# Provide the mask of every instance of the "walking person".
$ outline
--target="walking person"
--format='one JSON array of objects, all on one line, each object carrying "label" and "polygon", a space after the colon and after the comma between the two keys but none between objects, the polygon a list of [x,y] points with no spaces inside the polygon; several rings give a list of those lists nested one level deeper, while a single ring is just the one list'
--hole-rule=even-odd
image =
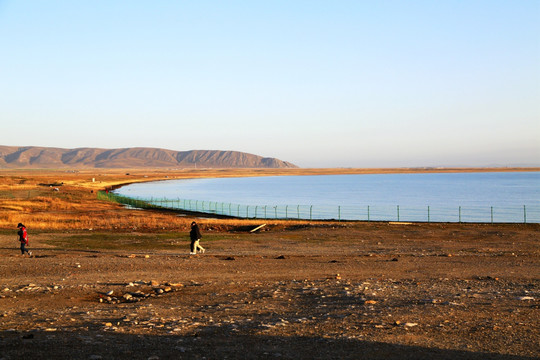
[{"label": "walking person", "polygon": [[22,255],[26,254],[25,253],[25,252],[30,256],[32,256],[32,252],[31,252],[25,247],[28,246],[28,236],[26,228],[21,222],[17,226],[19,230],[18,231],[19,241],[20,243],[20,247]]},{"label": "walking person", "polygon": [[198,250],[203,253],[205,252],[205,249],[201,246],[199,242],[202,237],[201,233],[197,224],[194,220],[191,224],[190,238],[191,242],[190,249],[190,255],[196,255]]}]

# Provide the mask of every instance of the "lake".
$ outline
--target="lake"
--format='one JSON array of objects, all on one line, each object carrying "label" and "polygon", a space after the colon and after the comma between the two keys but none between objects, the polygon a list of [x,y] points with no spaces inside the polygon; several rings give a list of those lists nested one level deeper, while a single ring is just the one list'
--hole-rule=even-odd
[{"label": "lake", "polygon": [[174,180],[133,184],[125,186],[115,191],[116,194],[151,201],[166,206],[188,210],[251,218],[282,218],[405,221],[484,222],[540,222],[540,172],[490,172],[486,173],[440,173],[285,176],[222,178]]}]

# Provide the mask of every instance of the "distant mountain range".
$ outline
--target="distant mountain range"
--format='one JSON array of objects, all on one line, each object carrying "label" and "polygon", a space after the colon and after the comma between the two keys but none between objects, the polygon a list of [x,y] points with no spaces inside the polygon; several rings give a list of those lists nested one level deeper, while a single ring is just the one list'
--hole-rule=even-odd
[{"label": "distant mountain range", "polygon": [[155,148],[144,148],[140,147],[116,149],[84,148],[69,149],[46,147],[34,147],[0,146],[0,168],[123,168],[127,169],[132,168],[228,168],[298,168],[294,164],[274,158],[266,157],[235,151],[201,150],[177,151]]}]

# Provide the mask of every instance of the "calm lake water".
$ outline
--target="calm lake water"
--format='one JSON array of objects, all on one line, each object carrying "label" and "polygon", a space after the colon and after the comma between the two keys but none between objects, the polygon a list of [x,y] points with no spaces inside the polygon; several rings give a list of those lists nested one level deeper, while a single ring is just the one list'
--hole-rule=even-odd
[{"label": "calm lake water", "polygon": [[493,173],[394,174],[248,177],[240,178],[221,178],[163,181],[128,185],[115,191],[119,195],[152,200],[163,199],[176,200],[170,206],[192,210],[242,217],[273,218],[293,218],[410,221],[515,222],[540,222],[540,172],[499,172]]}]

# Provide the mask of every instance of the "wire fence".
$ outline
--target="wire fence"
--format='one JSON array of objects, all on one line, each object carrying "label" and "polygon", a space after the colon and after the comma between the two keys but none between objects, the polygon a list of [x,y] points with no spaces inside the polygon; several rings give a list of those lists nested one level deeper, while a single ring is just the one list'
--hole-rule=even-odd
[{"label": "wire fence", "polygon": [[529,205],[515,206],[444,206],[430,207],[409,206],[369,205],[346,206],[282,205],[245,205],[223,202],[217,202],[186,199],[153,198],[147,199],[126,197],[121,195],[99,191],[98,199],[113,201],[136,208],[151,209],[164,209],[177,210],[246,219],[315,220],[328,220],[387,221],[410,222],[457,222],[486,223],[540,223],[540,206]]}]

